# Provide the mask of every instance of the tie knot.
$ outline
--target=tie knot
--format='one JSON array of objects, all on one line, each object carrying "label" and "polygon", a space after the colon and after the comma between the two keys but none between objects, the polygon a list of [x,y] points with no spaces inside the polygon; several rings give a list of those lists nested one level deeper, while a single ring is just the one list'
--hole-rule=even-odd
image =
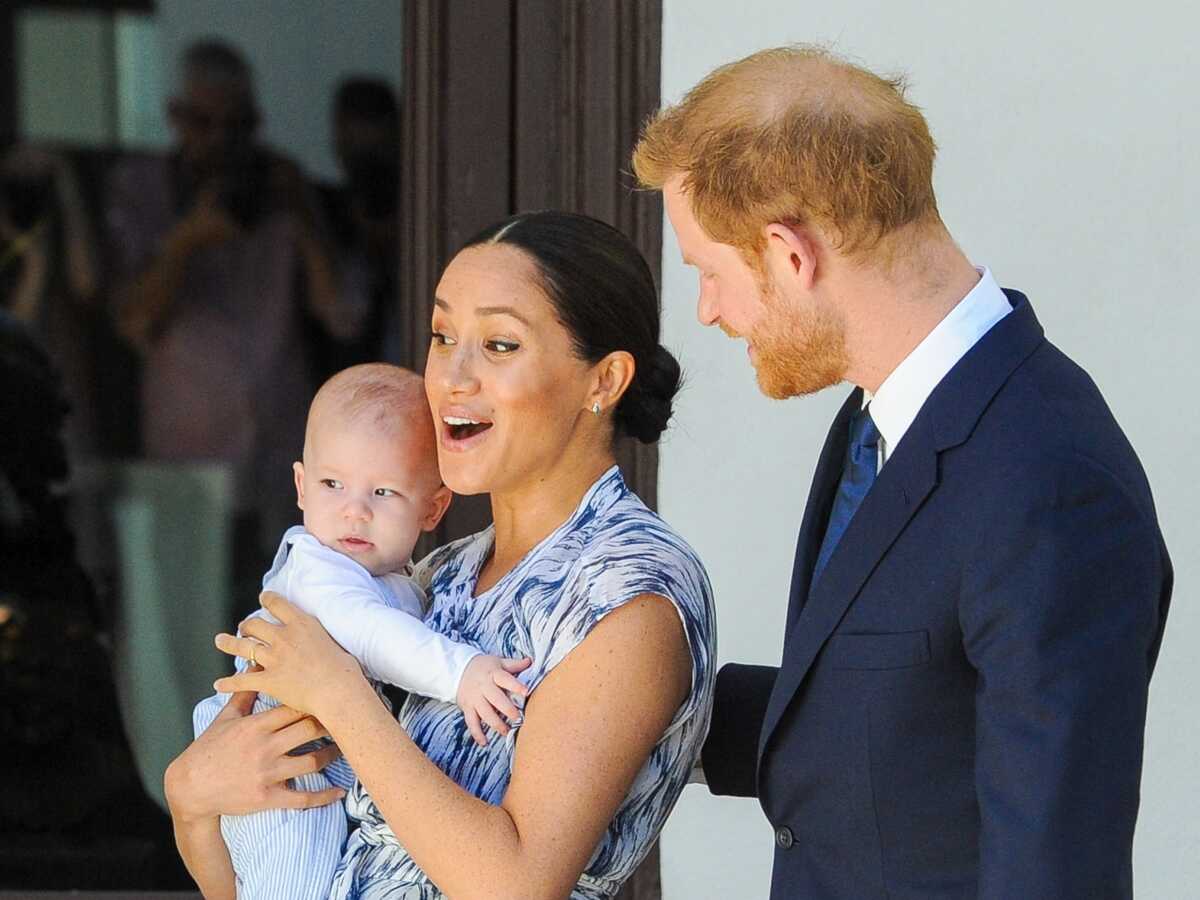
[{"label": "tie knot", "polygon": [[850,432],[851,449],[864,448],[878,448],[880,434],[870,414],[869,405],[861,410],[852,420]]}]

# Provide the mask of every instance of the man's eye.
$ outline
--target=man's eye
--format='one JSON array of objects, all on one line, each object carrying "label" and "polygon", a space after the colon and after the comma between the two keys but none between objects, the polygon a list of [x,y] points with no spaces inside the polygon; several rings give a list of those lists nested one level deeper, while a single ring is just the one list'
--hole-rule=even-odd
[{"label": "man's eye", "polygon": [[325,478],[327,479],[321,479],[320,484],[325,487],[330,489],[337,490],[341,489],[342,485],[340,481],[335,479]]},{"label": "man's eye", "polygon": [[432,344],[444,346],[453,346],[456,342],[451,338],[441,332],[433,331],[431,335]]},{"label": "man's eye", "polygon": [[506,355],[518,350],[520,345],[512,341],[500,340],[488,341],[486,345],[487,349],[498,355]]},{"label": "man's eye", "polygon": [[386,488],[377,488],[373,491],[375,496],[383,497],[398,496],[398,492],[392,489]]}]

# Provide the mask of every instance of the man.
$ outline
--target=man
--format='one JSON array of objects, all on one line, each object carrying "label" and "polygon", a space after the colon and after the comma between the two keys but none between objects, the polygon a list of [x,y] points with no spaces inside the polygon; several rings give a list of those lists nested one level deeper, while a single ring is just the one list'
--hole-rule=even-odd
[{"label": "man", "polygon": [[343,80],[335,93],[331,121],[334,153],[344,177],[342,184],[318,186],[323,210],[335,243],[343,301],[357,310],[366,323],[354,341],[333,341],[317,337],[322,375],[326,377],[352,365],[373,360],[400,361],[403,356],[398,292],[400,116],[396,95],[387,82],[373,78],[356,77]]},{"label": "man", "polygon": [[201,41],[185,50],[179,92],[167,109],[177,142],[170,154],[145,154],[120,161],[110,180],[106,219],[117,268],[116,313],[119,330],[143,355],[141,422],[143,452],[147,458],[171,462],[215,461],[227,464],[233,474],[236,509],[234,570],[239,603],[254,603],[260,573],[268,566],[277,533],[295,520],[285,473],[301,442],[312,377],[302,338],[305,311],[338,337],[356,334],[362,320],[341,303],[330,254],[318,236],[310,199],[296,164],[263,146],[256,137],[259,118],[250,68],[237,51],[219,41]]},{"label": "man", "polygon": [[1045,338],[1028,300],[969,263],[940,221],[932,188],[933,142],[921,113],[904,99],[903,88],[814,48],[767,50],[718,70],[648,125],[633,159],[641,183],[661,190],[685,260],[701,271],[698,318],[746,341],[762,392],[777,399],[811,393],[845,380],[857,385],[833,423],[815,473],[797,549],[780,667],[729,665],[720,672],[712,730],[703,754],[704,775],[713,793],[757,796],[776,833],[771,898],[891,898],[1130,898],[1131,846],[1137,810],[1147,693],[1167,611],[1172,575],[1144,472],[1092,381]]}]

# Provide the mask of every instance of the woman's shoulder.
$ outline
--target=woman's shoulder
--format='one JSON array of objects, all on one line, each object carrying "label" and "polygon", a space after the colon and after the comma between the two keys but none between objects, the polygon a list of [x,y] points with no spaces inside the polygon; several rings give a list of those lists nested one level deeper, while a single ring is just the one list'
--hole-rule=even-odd
[{"label": "woman's shoulder", "polygon": [[633,492],[628,492],[588,525],[580,545],[580,560],[588,569],[598,565],[621,571],[635,572],[654,569],[692,578],[702,581],[704,589],[708,590],[707,574],[698,555],[683,537],[657,513],[651,510]]}]

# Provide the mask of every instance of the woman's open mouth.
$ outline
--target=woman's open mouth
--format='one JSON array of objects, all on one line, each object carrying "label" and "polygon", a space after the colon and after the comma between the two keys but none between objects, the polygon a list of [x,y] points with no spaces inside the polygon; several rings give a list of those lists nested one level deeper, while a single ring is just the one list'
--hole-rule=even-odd
[{"label": "woman's open mouth", "polygon": [[474,443],[491,428],[493,423],[485,420],[465,417],[447,415],[442,417],[444,427],[443,432],[444,444],[453,449],[465,449]]}]

